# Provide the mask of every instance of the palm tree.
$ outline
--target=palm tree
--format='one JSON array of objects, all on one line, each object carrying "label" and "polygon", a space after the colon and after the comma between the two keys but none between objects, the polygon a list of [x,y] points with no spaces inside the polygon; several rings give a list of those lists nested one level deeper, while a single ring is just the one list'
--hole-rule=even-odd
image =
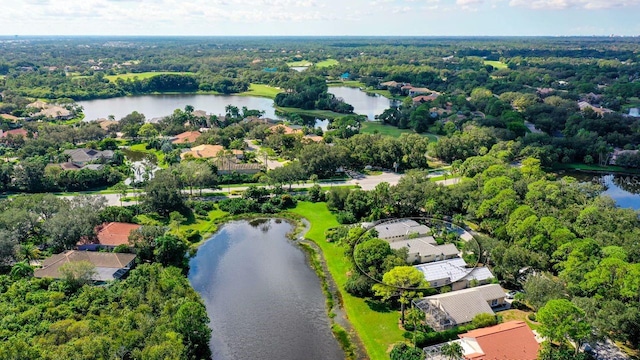
[{"label": "palm tree", "polygon": [[21,244],[18,250],[21,258],[28,263],[33,260],[36,260],[40,258],[41,253],[39,249],[34,245],[30,243],[26,243],[28,244]]},{"label": "palm tree", "polygon": [[462,347],[459,343],[455,342],[450,342],[443,345],[440,350],[441,354],[445,357],[450,360],[455,360],[462,359],[463,357],[463,351]]},{"label": "palm tree", "polygon": [[33,267],[29,265],[26,261],[16,263],[11,269],[10,274],[14,279],[24,278],[28,277],[33,276],[34,271]]}]

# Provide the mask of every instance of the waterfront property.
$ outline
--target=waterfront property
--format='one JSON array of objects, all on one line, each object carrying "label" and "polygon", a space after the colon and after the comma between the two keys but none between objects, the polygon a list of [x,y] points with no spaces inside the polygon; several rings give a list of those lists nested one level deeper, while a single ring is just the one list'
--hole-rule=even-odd
[{"label": "waterfront property", "polygon": [[475,316],[484,313],[494,315],[494,309],[506,305],[504,290],[497,284],[490,284],[472,288],[426,297],[418,300],[414,300],[414,305],[425,313],[425,320],[428,325],[437,331],[445,330],[457,326],[466,324],[471,322]]},{"label": "waterfront property", "polygon": [[495,277],[488,268],[484,267],[468,268],[464,259],[457,257],[455,258],[417,265],[415,267],[424,274],[425,280],[429,282],[431,287],[440,287],[448,285],[454,290],[464,289],[472,285],[472,283],[479,284],[487,284]]},{"label": "waterfront property", "polygon": [[136,256],[135,254],[118,253],[96,252],[69,250],[62,253],[54,255],[44,260],[42,264],[42,268],[34,270],[34,277],[43,278],[47,277],[56,279],[60,279],[64,277],[60,270],[63,265],[70,263],[84,261],[88,262],[95,266],[95,272],[92,278],[94,281],[103,282],[121,278],[133,267]]},{"label": "waterfront property", "polygon": [[460,252],[454,244],[448,244],[438,245],[436,240],[431,236],[397,241],[389,243],[392,249],[398,249],[407,248],[408,250],[407,263],[419,264],[456,258]]},{"label": "waterfront property", "polygon": [[540,346],[534,334],[524,321],[511,321],[500,324],[494,326],[475,330],[459,335],[460,340],[457,341],[462,347],[465,360],[471,360],[496,359],[508,359],[533,360],[537,359],[538,351]]},{"label": "waterfront property", "polygon": [[412,237],[427,236],[431,231],[430,227],[420,224],[414,220],[404,219],[400,220],[396,220],[385,222],[374,227],[378,233],[378,237],[384,240],[391,242],[409,239]]},{"label": "waterfront property", "polygon": [[140,225],[120,222],[109,222],[96,227],[96,241],[80,241],[77,246],[78,250],[87,250],[94,251],[102,249],[112,249],[118,246],[125,245],[129,245],[128,238],[131,232],[141,227]]},{"label": "waterfront property", "polygon": [[90,162],[99,161],[108,161],[113,159],[114,153],[112,150],[106,150],[102,151],[93,149],[85,148],[78,149],[72,149],[64,150],[64,154],[68,155],[71,162],[77,165],[82,166]]}]

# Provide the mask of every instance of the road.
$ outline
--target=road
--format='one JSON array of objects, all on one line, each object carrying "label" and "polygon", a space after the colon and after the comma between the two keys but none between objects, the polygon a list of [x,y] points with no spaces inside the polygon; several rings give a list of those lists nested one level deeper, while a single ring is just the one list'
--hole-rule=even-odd
[{"label": "road", "polygon": [[[325,182],[320,182],[319,184],[324,187],[341,186],[358,185],[364,190],[373,190],[379,183],[386,182],[392,185],[396,185],[403,175],[390,172],[384,172],[379,175],[361,175],[349,180]],[[119,194],[99,194],[104,197],[105,197],[109,206],[121,206]],[[435,182],[446,186],[458,183],[460,179],[456,178],[437,181]],[[223,191],[227,191],[226,187],[222,186],[220,190],[206,189],[201,190],[203,194]],[[305,182],[305,184],[296,184],[292,185],[292,189],[301,188],[307,188],[313,185]],[[229,189],[236,191],[244,191],[249,187],[232,187]],[[135,193],[131,192],[126,195],[134,197]],[[130,205],[134,202],[124,202],[123,205]],[[199,194],[200,190],[194,190],[194,194]],[[62,196],[65,198],[71,198],[75,196]],[[185,190],[184,193],[188,194],[189,190]]]}]

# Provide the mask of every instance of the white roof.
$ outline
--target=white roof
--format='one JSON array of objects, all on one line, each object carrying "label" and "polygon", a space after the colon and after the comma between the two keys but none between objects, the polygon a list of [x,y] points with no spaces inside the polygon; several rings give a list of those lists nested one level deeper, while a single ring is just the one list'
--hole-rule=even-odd
[{"label": "white roof", "polygon": [[427,237],[405,240],[391,242],[389,246],[393,249],[397,249],[408,248],[410,254],[417,253],[421,256],[434,255],[439,255],[441,254],[450,256],[453,255],[457,255],[459,251],[454,244],[449,244],[437,245],[436,241],[432,236]]},{"label": "white roof", "polygon": [[426,280],[430,282],[442,279],[449,279],[449,282],[455,282],[462,279],[469,280],[475,279],[479,281],[489,279],[494,277],[492,273],[486,268],[466,268],[466,262],[461,258],[454,258],[456,259],[451,259],[417,265],[415,267],[423,273]]}]

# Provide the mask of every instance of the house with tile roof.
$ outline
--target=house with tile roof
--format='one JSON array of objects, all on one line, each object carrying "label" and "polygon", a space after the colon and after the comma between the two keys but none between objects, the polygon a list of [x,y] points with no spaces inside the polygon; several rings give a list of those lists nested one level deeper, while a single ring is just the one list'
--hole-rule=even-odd
[{"label": "house with tile roof", "polygon": [[413,301],[414,305],[425,313],[425,320],[428,325],[437,331],[445,330],[457,326],[466,324],[471,322],[475,316],[484,313],[495,315],[494,309],[505,306],[506,302],[505,298],[506,294],[498,284],[491,284],[430,296]]},{"label": "house with tile roof", "polygon": [[95,230],[96,234],[96,241],[91,241],[81,240],[77,245],[77,250],[86,250],[95,251],[101,249],[112,249],[121,245],[129,245],[128,238],[131,232],[141,227],[141,225],[128,223],[116,222],[110,222],[97,226]]},{"label": "house with tile roof", "polygon": [[87,261],[95,266],[95,273],[92,279],[97,282],[104,282],[122,278],[134,265],[134,262],[137,256],[135,254],[123,253],[93,252],[85,251],[69,250],[62,253],[54,255],[44,260],[41,268],[34,271],[34,277],[41,278],[47,277],[57,279],[63,278],[63,274],[59,271],[63,265],[74,262]]},{"label": "house with tile roof", "polygon": [[458,342],[461,346],[463,350],[463,355],[466,360],[499,360],[506,359],[533,360],[537,359],[538,353],[540,346],[534,334],[524,321],[510,321],[504,323],[489,327],[478,329],[462,334],[458,335],[460,339]]},{"label": "house with tile roof", "polygon": [[174,136],[171,140],[172,144],[177,144],[194,143],[202,134],[198,131],[188,131]]}]

